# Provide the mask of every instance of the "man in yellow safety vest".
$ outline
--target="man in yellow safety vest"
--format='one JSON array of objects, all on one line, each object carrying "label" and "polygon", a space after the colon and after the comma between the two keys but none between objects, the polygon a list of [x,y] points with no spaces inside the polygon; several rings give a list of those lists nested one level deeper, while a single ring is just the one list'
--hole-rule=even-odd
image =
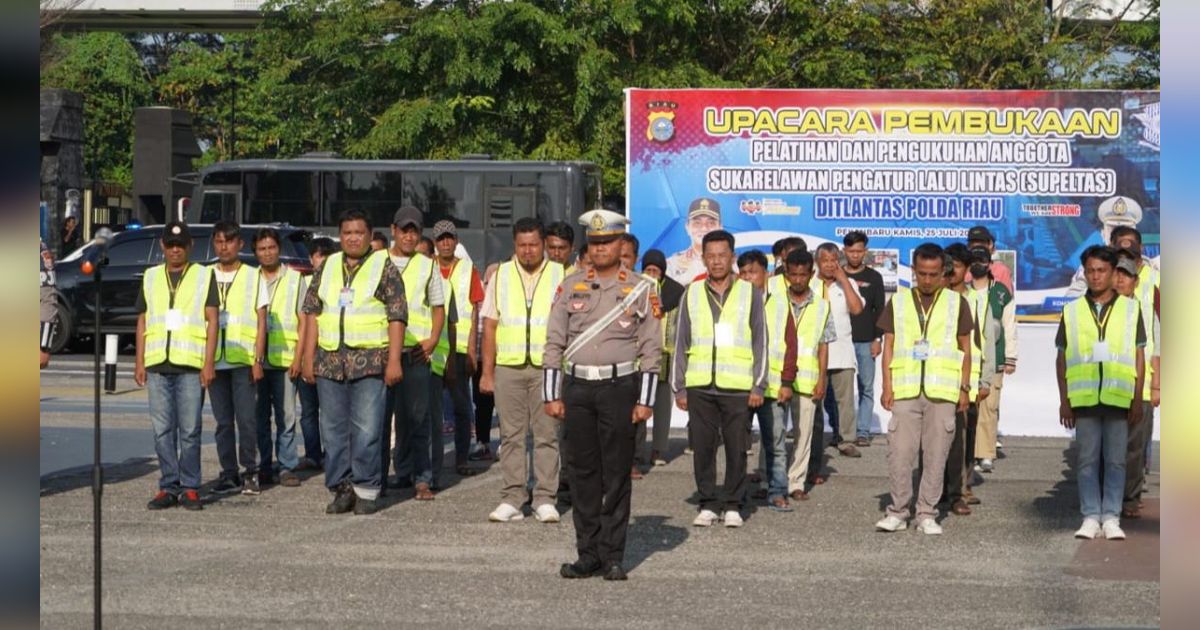
[{"label": "man in yellow safety vest", "polygon": [[922,470],[916,505],[917,529],[927,535],[942,534],[942,528],[936,521],[936,505],[942,493],[946,461],[955,432],[957,412],[967,411],[970,390],[972,321],[970,307],[961,295],[943,288],[946,262],[944,250],[936,244],[924,243],[915,249],[913,255],[914,289],[897,291],[885,307],[877,325],[884,333],[882,407],[893,413],[888,423],[888,456],[891,498],[885,517],[874,525],[880,531],[893,532],[906,529],[912,500],[912,478],[920,453]]}]

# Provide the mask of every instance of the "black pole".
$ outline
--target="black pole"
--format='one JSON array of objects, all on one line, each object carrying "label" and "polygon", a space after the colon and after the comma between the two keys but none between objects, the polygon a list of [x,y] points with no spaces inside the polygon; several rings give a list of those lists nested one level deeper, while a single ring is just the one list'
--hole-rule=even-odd
[{"label": "black pole", "polygon": [[95,291],[94,302],[94,319],[95,323],[94,346],[95,377],[94,386],[94,463],[92,479],[94,547],[94,628],[98,629],[102,628],[101,615],[102,610],[101,601],[102,572],[101,567],[102,552],[101,543],[101,500],[103,485],[101,462],[101,341],[103,336],[101,330],[101,318],[102,294],[101,271],[105,260],[102,252],[100,259],[96,261],[94,272]]},{"label": "black pole", "polygon": [[237,82],[236,77],[233,73],[234,67],[231,61],[228,70],[230,74],[232,83],[232,93],[231,116],[230,133],[231,137],[230,146],[230,159],[236,159],[236,143],[237,139],[236,128]]}]

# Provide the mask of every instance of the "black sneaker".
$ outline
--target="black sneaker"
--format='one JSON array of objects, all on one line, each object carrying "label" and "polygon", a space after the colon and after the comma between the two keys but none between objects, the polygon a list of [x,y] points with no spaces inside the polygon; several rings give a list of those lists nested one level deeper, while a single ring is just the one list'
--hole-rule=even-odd
[{"label": "black sneaker", "polygon": [[241,494],[246,495],[253,496],[261,494],[261,490],[258,478],[258,476],[254,474],[248,474],[243,477],[243,485],[241,490]]},{"label": "black sneaker", "polygon": [[212,488],[212,492],[219,494],[230,494],[238,492],[242,489],[242,483],[240,478],[236,477],[221,476],[217,481]]},{"label": "black sneaker", "polygon": [[257,475],[260,488],[276,484],[276,478],[274,472],[269,469],[260,469]]},{"label": "black sneaker", "polygon": [[148,502],[147,509],[152,510],[160,510],[174,507],[179,502],[176,496],[164,491],[160,490],[153,499]]},{"label": "black sneaker", "polygon": [[290,470],[285,470],[280,473],[280,485],[287,487],[297,487],[301,485],[301,481],[298,475],[294,472]]},{"label": "black sneaker", "polygon": [[181,494],[178,499],[181,506],[186,509],[192,511],[202,510],[203,506],[197,491],[193,489],[188,489]]},{"label": "black sneaker", "polygon": [[337,487],[335,496],[332,502],[326,507],[326,514],[339,514],[349,512],[354,506],[356,502],[356,497],[351,484],[348,482],[344,482]]},{"label": "black sneaker", "polygon": [[375,513],[378,509],[377,503],[375,500],[371,500],[360,498],[356,498],[353,509],[353,513],[356,515],[369,515]]},{"label": "black sneaker", "polygon": [[624,581],[628,579],[626,573],[621,564],[617,562],[612,562],[602,577],[606,581]]},{"label": "black sneaker", "polygon": [[595,561],[588,562],[583,560],[578,560],[574,563],[565,563],[560,566],[560,576],[567,579],[583,579],[592,577],[600,574],[602,570],[602,566],[599,562]]}]

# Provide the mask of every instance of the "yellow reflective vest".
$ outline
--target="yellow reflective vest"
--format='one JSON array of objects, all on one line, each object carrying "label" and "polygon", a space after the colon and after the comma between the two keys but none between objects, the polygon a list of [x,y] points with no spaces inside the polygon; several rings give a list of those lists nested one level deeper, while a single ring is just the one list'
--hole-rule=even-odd
[{"label": "yellow reflective vest", "polygon": [[[430,337],[432,333],[432,308],[428,301],[428,288],[436,272],[434,260],[420,254],[414,254],[409,260],[402,273],[408,312],[408,318],[405,332],[404,347],[409,348]],[[440,272],[438,276],[440,282]]]},{"label": "yellow reflective vest", "polygon": [[931,400],[958,402],[962,384],[962,352],[958,347],[957,329],[962,299],[958,293],[946,290],[939,291],[930,307],[923,331],[917,309],[922,307],[912,290],[898,290],[893,299],[894,336],[892,361],[890,366],[894,399],[901,400],[917,398],[922,393]]},{"label": "yellow reflective vest", "polygon": [[523,366],[528,364],[542,368],[548,322],[555,293],[564,278],[563,265],[546,259],[536,281],[531,300],[527,300],[524,279],[517,267],[518,263],[512,259],[500,265],[494,276],[495,293],[494,298],[499,317],[497,322],[496,337],[497,351],[496,364],[504,366]]},{"label": "yellow reflective vest", "polygon": [[[792,385],[794,393],[812,397],[820,375],[818,351],[830,313],[831,307],[827,300],[817,299],[815,298],[804,308],[795,324],[797,340],[797,373]],[[790,299],[787,307],[790,311]]]},{"label": "yellow reflective vest", "polygon": [[304,278],[301,273],[285,265],[281,265],[271,292],[267,316],[267,339],[266,362],[269,367],[287,369],[293,362],[299,339],[300,316],[298,314],[301,299],[300,288]]},{"label": "yellow reflective vest", "polygon": [[789,304],[790,300],[786,292],[780,292],[776,289],[766,296],[764,308],[764,318],[766,325],[768,337],[768,368],[767,383],[764,393],[764,397],[773,399],[777,398],[781,384],[781,376],[786,351],[785,342],[786,327],[790,308]]},{"label": "yellow reflective vest", "polygon": [[463,354],[467,353],[469,340],[472,333],[471,323],[472,313],[472,306],[470,298],[471,281],[474,269],[473,264],[468,260],[457,260],[449,277],[442,280],[448,310],[451,301],[449,297],[453,294],[457,320],[455,324],[455,352]]},{"label": "yellow reflective vest", "polygon": [[1148,264],[1144,264],[1139,271],[1139,278],[1136,292],[1136,296],[1140,304],[1143,324],[1146,329],[1146,339],[1144,369],[1143,400],[1150,400],[1152,377],[1154,372],[1151,360],[1160,341],[1155,338],[1153,324],[1155,320],[1153,299],[1154,295],[1154,290],[1160,286],[1160,273]]},{"label": "yellow reflective vest", "polygon": [[[718,388],[750,392],[754,383],[753,370],[752,333],[750,323],[753,294],[752,285],[734,277],[718,319],[714,322],[708,296],[707,281],[698,281],[688,285],[685,300],[690,322],[690,343],[687,350],[688,360],[685,375],[685,388],[714,386]],[[718,335],[718,325],[723,331]]]},{"label": "yellow reflective vest", "polygon": [[[206,266],[189,264],[184,268],[173,296],[166,265],[158,265],[146,271],[141,284],[147,306],[144,339],[144,363],[146,367],[167,363],[199,369],[203,367],[207,334],[205,307],[212,280],[212,271]],[[173,310],[179,315],[168,315]]]},{"label": "yellow reflective vest", "polygon": [[[1105,313],[1103,320],[1098,320],[1086,297],[1077,298],[1064,307],[1063,312],[1066,346],[1064,350],[1068,399],[1073,408],[1086,407],[1102,404],[1128,409],[1134,397],[1136,384],[1136,328],[1138,320],[1139,306],[1135,300],[1118,295]],[[1097,346],[1102,340],[1107,350],[1107,360],[1097,356]]]},{"label": "yellow reflective vest", "polygon": [[[391,263],[386,251],[369,253],[361,262],[350,283],[348,292],[342,294],[345,287],[343,265],[344,255],[341,251],[328,257],[323,265],[318,292],[322,305],[321,314],[317,317],[318,343],[324,351],[335,351],[342,345],[351,348],[380,348],[388,346],[388,324],[386,306],[375,295],[387,264]],[[347,296],[344,304],[342,295]]]},{"label": "yellow reflective vest", "polygon": [[[217,345],[215,360],[219,362],[223,360],[229,364],[250,366],[254,363],[257,334],[257,313],[258,293],[260,286],[260,278],[258,270],[241,263],[227,288],[220,292],[220,317],[223,324],[218,331],[219,339]],[[214,273],[218,271],[219,263],[210,266]]]},{"label": "yellow reflective vest", "polygon": [[982,376],[983,348],[986,343],[985,335],[989,304],[988,290],[978,291],[972,287],[968,287],[965,296],[971,311],[973,325],[978,335],[971,335],[972,344],[969,402],[977,401],[980,380]]}]

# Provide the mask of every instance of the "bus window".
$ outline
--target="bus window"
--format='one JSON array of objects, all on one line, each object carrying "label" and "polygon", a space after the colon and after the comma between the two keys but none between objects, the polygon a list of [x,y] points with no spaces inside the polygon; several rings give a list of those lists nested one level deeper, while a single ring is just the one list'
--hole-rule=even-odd
[{"label": "bus window", "polygon": [[601,176],[598,169],[586,169],[582,171],[584,187],[584,206],[583,211],[600,208],[602,200]]},{"label": "bus window", "polygon": [[317,174],[310,171],[269,171],[265,172],[245,172],[243,179],[247,204],[244,210],[243,223],[287,223],[293,225],[313,225],[317,219]]},{"label": "bus window", "polygon": [[335,185],[332,191],[328,188],[329,179],[327,179],[328,219],[325,225],[336,226],[338,217],[344,210],[355,209],[363,211],[374,227],[384,227],[390,225],[395,211],[403,205],[402,196],[403,181],[400,172],[392,171],[344,171],[336,173]]},{"label": "bus window", "polygon": [[204,189],[200,212],[199,223],[215,223],[222,220],[236,220],[236,210],[238,195],[237,190],[213,189]]},{"label": "bus window", "polygon": [[488,217],[488,227],[492,229],[510,228],[521,218],[537,216],[536,191],[532,188],[506,188],[496,187],[487,189]]},{"label": "bus window", "polygon": [[440,184],[427,199],[429,205],[426,211],[426,226],[430,227],[439,220],[450,219],[459,229],[479,228],[483,227],[482,194],[482,177],[479,173],[445,172],[440,175]]}]

